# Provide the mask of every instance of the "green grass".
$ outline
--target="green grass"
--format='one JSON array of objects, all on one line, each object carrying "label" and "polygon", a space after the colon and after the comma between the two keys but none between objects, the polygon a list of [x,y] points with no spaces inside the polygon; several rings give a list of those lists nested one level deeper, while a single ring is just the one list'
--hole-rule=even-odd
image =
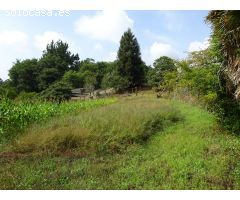
[{"label": "green grass", "polygon": [[104,105],[111,104],[117,100],[113,98],[109,98],[107,99],[102,99],[83,101],[76,101],[64,102],[60,104],[48,102],[23,103],[16,103],[12,101],[4,99],[0,101],[0,145],[12,139],[16,136],[20,134],[26,127],[33,123],[39,123],[44,121],[54,116],[59,116],[64,115],[68,113],[78,112],[81,110],[85,110]]},{"label": "green grass", "polygon": [[122,101],[118,103],[84,112],[82,112],[78,115],[64,115],[53,119],[48,123],[32,126],[22,135],[12,142],[9,146],[9,151],[16,153],[32,153],[59,154],[67,151],[76,154],[93,155],[104,155],[124,152],[129,146],[136,144],[141,144],[145,142],[154,134],[168,126],[183,119],[178,111],[171,106],[166,104],[159,104],[159,101],[153,100],[147,102],[143,99],[137,99],[134,101]]},{"label": "green grass", "polygon": [[[34,125],[16,140],[6,146],[5,152],[0,155],[0,189],[7,189],[240,189],[240,139],[223,130],[213,115],[199,107],[177,101],[154,98],[147,94],[147,96],[126,98],[121,100],[114,104],[85,111],[78,114],[65,116],[61,118],[54,118],[44,125]],[[70,134],[77,135],[76,139],[66,138]],[[72,143],[68,141],[76,141]]]}]

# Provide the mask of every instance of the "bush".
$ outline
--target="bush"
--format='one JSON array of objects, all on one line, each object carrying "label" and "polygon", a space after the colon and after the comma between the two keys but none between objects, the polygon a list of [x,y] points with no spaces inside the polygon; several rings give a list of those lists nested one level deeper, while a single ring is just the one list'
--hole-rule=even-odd
[{"label": "bush", "polygon": [[117,92],[121,92],[127,89],[128,87],[129,89],[130,84],[127,78],[125,76],[125,78],[120,76],[118,72],[116,70],[111,72],[110,72],[106,74],[105,75],[103,78],[102,83],[102,87],[105,88],[114,88]]},{"label": "bush", "polygon": [[240,134],[240,103],[235,100],[235,99],[224,92],[221,92],[220,94],[219,92],[217,98],[212,106],[212,110],[216,113],[219,119],[219,120],[225,128],[238,135]]},{"label": "bush", "polygon": [[32,103],[36,101],[38,101],[39,97],[38,99],[38,94],[35,92],[28,92],[30,93],[26,92],[22,92],[16,97],[15,101],[17,102],[21,102]]},{"label": "bush", "polygon": [[16,98],[18,94],[15,88],[3,83],[3,84],[0,85],[0,100],[5,98],[12,99]]},{"label": "bush", "polygon": [[200,98],[202,102],[203,100],[204,104],[208,105],[208,107],[211,107],[216,101],[217,97],[217,93],[215,92],[211,92],[207,93],[206,95],[204,95]]},{"label": "bush", "polygon": [[41,97],[46,100],[51,101],[59,102],[59,103],[66,100],[69,100],[71,97],[72,92],[71,91],[72,88],[71,85],[65,82],[61,81],[57,82],[56,82],[51,85],[45,90],[42,92],[41,93]]},{"label": "bush", "polygon": [[71,70],[69,71],[68,71],[64,74],[63,79],[65,81],[70,84],[73,88],[79,88],[83,87],[84,83],[84,79],[82,74],[80,72],[76,72],[76,71]]}]

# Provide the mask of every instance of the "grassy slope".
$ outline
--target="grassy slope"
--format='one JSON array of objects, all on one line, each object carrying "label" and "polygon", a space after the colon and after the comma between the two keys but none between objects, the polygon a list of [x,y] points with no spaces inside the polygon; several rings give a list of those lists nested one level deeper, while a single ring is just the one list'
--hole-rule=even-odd
[{"label": "grassy slope", "polygon": [[122,180],[115,184],[120,185],[116,188],[165,189],[239,189],[240,179],[240,168],[239,164],[240,148],[240,141],[237,137],[229,135],[219,128],[213,116],[200,108],[178,102],[173,102],[174,106],[180,109],[186,118],[185,122],[168,128],[163,132],[155,136],[146,146],[134,153],[129,154],[127,161],[124,165],[117,170],[116,175]]},{"label": "grassy slope", "polygon": [[[160,99],[159,104],[167,105],[170,104],[180,110],[185,117],[185,121],[169,127],[151,137],[147,143],[140,145],[131,145],[124,153],[105,156],[96,156],[84,158],[68,155],[59,157],[53,156],[44,156],[40,157],[28,156],[18,159],[14,158],[0,159],[0,186],[3,190],[4,188],[39,189],[234,189],[240,189],[240,139],[225,132],[219,128],[214,117],[210,114],[200,108],[182,103]],[[144,97],[145,101],[149,101],[152,97]]]}]

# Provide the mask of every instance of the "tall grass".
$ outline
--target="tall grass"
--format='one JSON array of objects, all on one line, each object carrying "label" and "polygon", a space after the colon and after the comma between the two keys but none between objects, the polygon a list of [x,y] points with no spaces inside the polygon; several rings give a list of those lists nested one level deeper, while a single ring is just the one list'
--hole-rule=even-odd
[{"label": "tall grass", "polygon": [[116,99],[111,98],[107,99],[102,99],[83,101],[74,101],[66,102],[59,104],[48,102],[23,103],[16,103],[10,100],[4,99],[0,101],[0,143],[4,143],[4,141],[10,140],[21,132],[25,128],[32,123],[38,123],[57,115],[58,116],[76,111],[89,109],[95,107],[112,103],[116,101]]},{"label": "tall grass", "polygon": [[[48,120],[45,124],[33,125],[28,129],[11,144],[6,147],[5,152],[0,152],[0,189],[7,189],[240,189],[240,138],[229,134],[216,122],[216,117],[199,107],[176,101],[172,101],[147,95],[139,97],[122,98],[117,103],[92,109],[85,112],[70,114]],[[182,119],[181,115],[184,116],[184,123],[176,122]]]},{"label": "tall grass", "polygon": [[181,114],[175,109],[169,105],[164,105],[155,100],[147,102],[139,98],[138,100],[125,102],[124,101],[104,107],[102,107],[85,112],[78,115],[69,115],[58,118],[55,119],[46,124],[32,127],[26,131],[26,133],[14,142],[11,148],[12,151],[21,153],[30,152],[41,152],[56,153],[70,151],[74,151],[78,153],[87,155],[92,154],[104,155],[109,154],[120,153],[130,146],[146,142],[152,135],[164,129],[165,127],[182,120]]}]

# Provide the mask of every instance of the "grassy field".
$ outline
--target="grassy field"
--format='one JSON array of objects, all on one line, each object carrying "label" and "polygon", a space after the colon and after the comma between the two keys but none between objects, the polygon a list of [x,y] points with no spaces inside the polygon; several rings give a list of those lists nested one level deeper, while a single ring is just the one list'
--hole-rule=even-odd
[{"label": "grassy field", "polygon": [[151,95],[121,98],[115,103],[76,113],[55,117],[43,124],[33,124],[18,137],[7,144],[0,154],[0,189],[240,189],[240,139],[223,130],[213,115],[199,107],[177,101],[164,99],[157,99]]},{"label": "grassy field", "polygon": [[76,101],[64,102],[60,104],[48,102],[34,102],[36,103],[28,102],[22,102],[18,103],[6,99],[0,100],[0,145],[12,139],[18,135],[28,126],[33,122],[37,123],[41,123],[49,119],[54,116],[59,116],[64,115],[68,113],[74,114],[74,112],[78,112],[84,110],[86,110],[100,106],[106,105],[107,104],[111,104],[117,100],[113,98],[105,98],[107,99],[102,99],[83,101]]}]

